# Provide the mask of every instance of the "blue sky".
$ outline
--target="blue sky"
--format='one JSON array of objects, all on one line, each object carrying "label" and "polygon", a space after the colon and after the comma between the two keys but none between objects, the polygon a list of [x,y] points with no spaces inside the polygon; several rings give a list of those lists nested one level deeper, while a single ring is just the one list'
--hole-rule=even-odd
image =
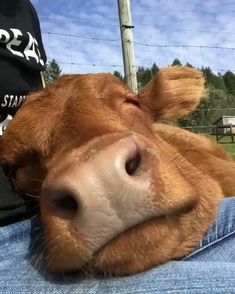
[{"label": "blue sky", "polygon": [[[161,45],[179,45],[223,47],[235,48],[235,0],[209,0],[205,1],[199,0],[131,0],[133,22],[135,26],[134,33],[134,41],[145,45],[135,44],[136,66],[150,66],[154,62],[161,67],[169,66],[176,57],[183,63],[189,62],[197,67],[210,66],[215,72],[229,69],[235,71],[235,50],[227,49],[221,49],[181,47],[157,47]],[[117,4],[117,0],[59,0],[55,1],[41,0],[32,0],[40,19],[44,42],[49,60],[55,58],[59,63],[64,73],[111,72],[115,70],[122,72],[122,58]]]}]

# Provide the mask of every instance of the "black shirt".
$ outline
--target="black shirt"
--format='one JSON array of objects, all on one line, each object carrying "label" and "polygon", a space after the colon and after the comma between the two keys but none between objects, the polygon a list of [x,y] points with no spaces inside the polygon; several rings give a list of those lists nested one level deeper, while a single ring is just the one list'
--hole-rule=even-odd
[{"label": "black shirt", "polygon": [[0,226],[4,226],[13,223],[26,219],[36,214],[38,207],[38,203],[32,199],[22,196],[20,197],[15,191],[12,184],[9,180],[4,174],[2,168],[0,168]]},{"label": "black shirt", "polygon": [[[0,0],[0,136],[6,124],[11,119],[27,97],[28,93],[42,88],[41,71],[45,70],[46,56],[42,41],[39,22],[37,14],[33,6],[29,0]],[[33,209],[36,205],[34,202],[26,200],[15,192],[8,178],[4,174],[0,166],[0,226],[9,224],[26,218],[30,216],[34,213]]]},{"label": "black shirt", "polygon": [[42,82],[40,72],[45,69],[46,57],[42,42],[40,28],[38,18],[35,10],[30,1],[26,0],[1,0],[0,3],[0,114],[6,113],[12,115],[13,115],[25,100],[27,95],[32,91],[40,89],[42,86]]}]

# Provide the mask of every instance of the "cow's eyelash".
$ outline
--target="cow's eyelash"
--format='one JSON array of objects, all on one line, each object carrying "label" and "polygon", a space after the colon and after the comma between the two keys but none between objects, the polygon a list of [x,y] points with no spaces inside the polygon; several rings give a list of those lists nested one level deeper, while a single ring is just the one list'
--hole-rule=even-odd
[{"label": "cow's eyelash", "polygon": [[131,99],[127,99],[126,98],[125,103],[128,103],[134,105],[139,108],[141,108],[140,105],[140,103],[136,100]]}]

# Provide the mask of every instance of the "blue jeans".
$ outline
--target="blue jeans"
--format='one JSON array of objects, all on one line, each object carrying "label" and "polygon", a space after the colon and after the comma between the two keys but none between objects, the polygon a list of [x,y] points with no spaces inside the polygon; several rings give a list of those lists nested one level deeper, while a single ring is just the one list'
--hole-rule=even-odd
[{"label": "blue jeans", "polygon": [[35,219],[30,221],[26,221],[9,226],[0,229],[0,293],[7,293],[11,294],[18,293],[101,293],[170,293],[179,294],[190,293],[219,293],[235,293],[235,198],[231,198],[223,201],[221,205],[217,221],[213,227],[201,242],[200,247],[182,261],[173,261],[161,266],[152,269],[146,272],[129,277],[119,278],[86,277],[82,275],[75,277],[65,278],[60,280],[47,277],[32,265],[31,260],[33,251],[32,240],[36,240],[38,244],[41,235],[38,225],[39,221]]}]

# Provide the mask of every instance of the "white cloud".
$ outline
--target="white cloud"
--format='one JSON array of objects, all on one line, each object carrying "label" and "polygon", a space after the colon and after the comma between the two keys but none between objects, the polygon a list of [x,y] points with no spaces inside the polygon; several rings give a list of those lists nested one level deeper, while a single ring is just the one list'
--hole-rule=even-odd
[{"label": "white cloud", "polygon": [[[37,6],[39,15],[45,16],[45,10],[47,18],[41,17],[42,32],[52,32],[105,39],[120,39],[115,42],[110,42],[44,34],[43,38],[49,59],[54,58],[60,62],[64,72],[92,72],[122,70],[122,68],[114,68],[107,66],[96,67],[91,65],[105,65],[122,64],[120,34],[119,29],[117,5],[116,1],[99,0],[87,1],[69,1],[61,0],[49,7],[44,0],[33,0]],[[135,41],[139,43],[165,45],[170,44],[187,45],[220,46],[235,47],[235,21],[233,14],[235,3],[228,1],[210,0],[206,1],[198,0],[193,1],[181,0],[176,1],[170,0],[147,1],[143,0],[132,0],[132,16],[135,27]],[[138,66],[150,66],[155,62],[162,67],[169,65],[177,57],[184,63],[189,62],[197,67],[206,66],[216,69],[235,69],[234,59],[235,51],[231,50],[196,48],[165,48],[142,46],[136,44],[135,48]],[[76,63],[81,65],[73,65],[69,63]]]}]

